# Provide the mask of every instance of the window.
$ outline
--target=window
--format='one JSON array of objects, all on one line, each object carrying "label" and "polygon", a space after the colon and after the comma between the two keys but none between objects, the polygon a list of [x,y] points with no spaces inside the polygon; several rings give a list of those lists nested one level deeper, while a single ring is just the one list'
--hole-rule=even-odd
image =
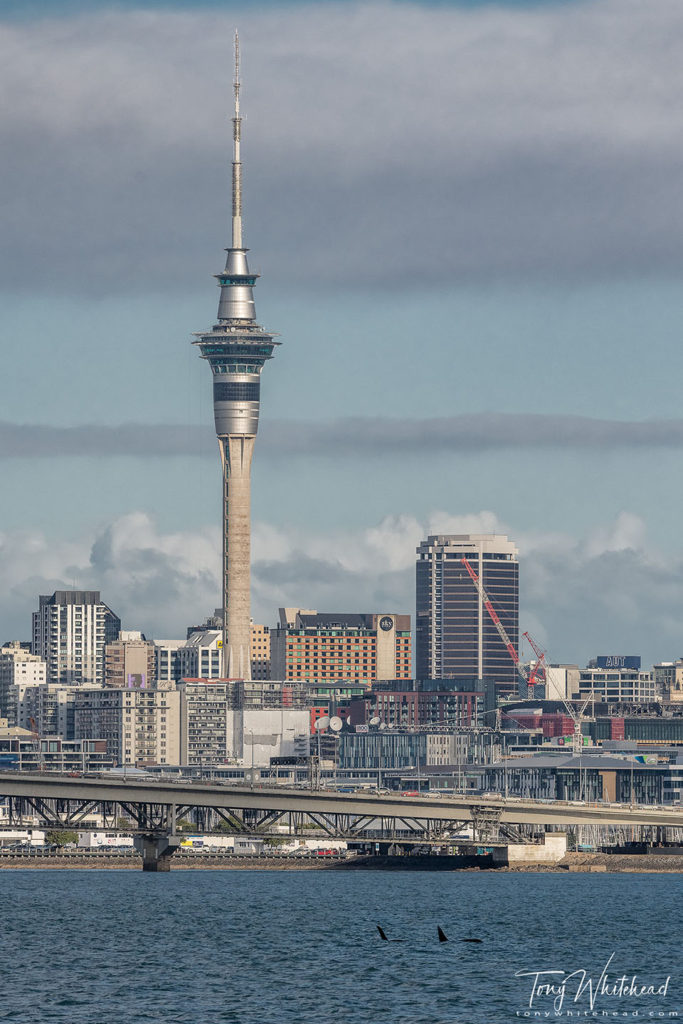
[{"label": "window", "polygon": [[220,382],[216,381],[214,384],[214,401],[259,401],[260,395],[260,383]]}]

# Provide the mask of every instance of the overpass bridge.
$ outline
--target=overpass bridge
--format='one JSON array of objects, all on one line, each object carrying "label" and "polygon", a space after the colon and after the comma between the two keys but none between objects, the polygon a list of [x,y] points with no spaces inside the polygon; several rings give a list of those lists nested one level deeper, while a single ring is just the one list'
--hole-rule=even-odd
[{"label": "overpass bridge", "polygon": [[357,841],[380,836],[389,842],[400,836],[418,842],[446,842],[469,824],[479,842],[495,839],[501,829],[518,825],[598,825],[647,826],[660,829],[683,829],[683,809],[620,804],[525,800],[494,795],[472,794],[441,796],[419,796],[359,791],[348,793],[319,789],[232,785],[218,782],[150,780],[124,776],[76,776],[51,773],[0,772],[0,796],[7,804],[6,828],[15,828],[31,815],[46,829],[84,829],[84,823],[93,813],[101,816],[101,830],[134,833],[145,870],[168,870],[170,855],[178,844],[177,822],[191,813],[202,829],[213,831],[217,820],[223,830],[236,834],[268,836],[279,821],[286,819],[295,835],[310,826],[331,837]]}]

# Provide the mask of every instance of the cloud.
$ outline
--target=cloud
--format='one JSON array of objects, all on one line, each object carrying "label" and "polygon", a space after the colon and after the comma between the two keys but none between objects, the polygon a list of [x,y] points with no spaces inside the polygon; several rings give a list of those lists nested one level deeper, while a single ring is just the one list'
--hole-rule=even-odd
[{"label": "cloud", "polygon": [[553,660],[583,663],[596,654],[623,653],[642,654],[645,667],[657,660],[671,660],[683,654],[683,557],[680,551],[660,551],[648,542],[646,524],[638,517],[624,510],[609,526],[598,525],[582,538],[556,537],[549,543],[531,537],[520,540],[524,595],[523,601],[532,624],[530,631],[546,644]]},{"label": "cloud", "polygon": [[[396,455],[438,453],[449,451],[465,454],[506,449],[587,449],[600,450],[683,447],[683,419],[636,421],[613,421],[585,417],[536,414],[480,414],[417,420],[373,417],[344,418],[319,422],[269,421],[262,426],[258,449],[264,457],[351,456],[355,458]],[[206,443],[211,437],[210,426],[148,424],[60,427],[0,422],[0,458],[17,458],[82,456],[111,457],[117,456],[144,457],[192,456],[215,451]]]},{"label": "cloud", "polygon": [[0,534],[0,574],[4,582],[0,603],[0,620],[3,641],[11,637],[29,638],[31,626],[30,613],[36,608],[38,594],[69,588],[101,590],[102,598],[123,620],[124,628],[140,628],[158,636],[184,638],[185,626],[204,619],[219,602],[220,528],[162,534],[145,513],[131,513],[112,522],[102,529],[77,541],[50,541],[38,531],[22,531]]},{"label": "cloud", "polygon": [[[683,8],[678,0],[596,0],[584,3],[512,9],[382,2],[279,5],[240,12],[243,39],[247,240],[283,281],[309,285],[419,287],[500,276],[550,279],[635,274],[678,274],[683,266],[683,210],[678,200],[683,159]],[[227,238],[232,11],[116,10],[7,22],[0,41],[0,95],[12,98],[0,106],[5,201],[0,218],[6,253],[0,270],[5,286],[102,294],[193,286],[214,270]]]},{"label": "cloud", "polygon": [[284,422],[264,425],[262,448],[267,452],[291,455],[328,455],[343,456],[346,451],[356,457],[419,452],[421,456],[428,452],[456,451],[463,453],[489,450],[542,448],[598,449],[679,447],[683,445],[683,420],[615,421],[568,415],[478,413],[469,415],[424,419],[372,418],[355,417],[320,423]]},{"label": "cloud", "polygon": [[87,456],[103,457],[126,456],[134,457],[195,455],[199,453],[203,442],[209,435],[209,429],[194,426],[150,424],[126,424],[112,427],[93,424],[71,427],[63,427],[0,422],[0,458],[17,458]]},{"label": "cloud", "polygon": [[[525,534],[504,523],[491,510],[458,517],[436,511],[423,521],[407,516],[391,516],[366,529],[329,532],[293,528],[283,529],[257,522],[253,531],[252,595],[254,620],[274,624],[279,606],[305,606],[327,611],[414,611],[414,562],[417,543],[431,533],[496,532],[510,535],[520,547],[521,626],[547,647],[552,660],[584,664],[597,653],[641,653],[645,664],[675,658],[683,654],[683,552],[660,552],[648,543],[646,525],[629,511],[577,538],[564,534]],[[200,621],[219,604],[220,536],[217,528],[163,534],[148,515],[133,512],[76,541],[50,543],[38,532],[20,531],[0,536],[0,575],[5,583],[0,596],[0,639],[30,636],[30,614],[37,604],[37,595],[65,587],[100,589],[103,599],[122,617],[125,628],[138,628],[158,638],[183,638],[186,626]]]}]

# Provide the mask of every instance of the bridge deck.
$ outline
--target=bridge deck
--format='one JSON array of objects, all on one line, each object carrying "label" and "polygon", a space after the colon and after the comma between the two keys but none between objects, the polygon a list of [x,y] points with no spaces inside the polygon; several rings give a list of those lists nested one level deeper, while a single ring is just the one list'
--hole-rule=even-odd
[{"label": "bridge deck", "polygon": [[99,802],[180,805],[222,809],[276,811],[433,820],[438,821],[472,821],[482,809],[489,810],[504,824],[556,824],[639,825],[683,828],[683,808],[523,800],[486,795],[422,796],[404,796],[366,792],[344,793],[328,790],[276,787],[246,787],[218,783],[139,780],[122,776],[111,778],[87,776],[74,777],[53,773],[1,772],[0,777],[0,797],[19,797],[53,800],[86,800]]}]

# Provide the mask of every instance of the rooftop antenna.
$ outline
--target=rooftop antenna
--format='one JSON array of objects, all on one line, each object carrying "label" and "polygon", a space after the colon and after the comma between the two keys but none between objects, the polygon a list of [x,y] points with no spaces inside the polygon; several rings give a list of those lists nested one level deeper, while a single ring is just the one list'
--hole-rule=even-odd
[{"label": "rooftop antenna", "polygon": [[234,41],[234,56],[235,60],[233,85],[234,91],[233,142],[232,181],[232,249],[242,249],[242,184],[240,151],[241,129],[240,100],[240,70],[239,37],[236,29]]}]

